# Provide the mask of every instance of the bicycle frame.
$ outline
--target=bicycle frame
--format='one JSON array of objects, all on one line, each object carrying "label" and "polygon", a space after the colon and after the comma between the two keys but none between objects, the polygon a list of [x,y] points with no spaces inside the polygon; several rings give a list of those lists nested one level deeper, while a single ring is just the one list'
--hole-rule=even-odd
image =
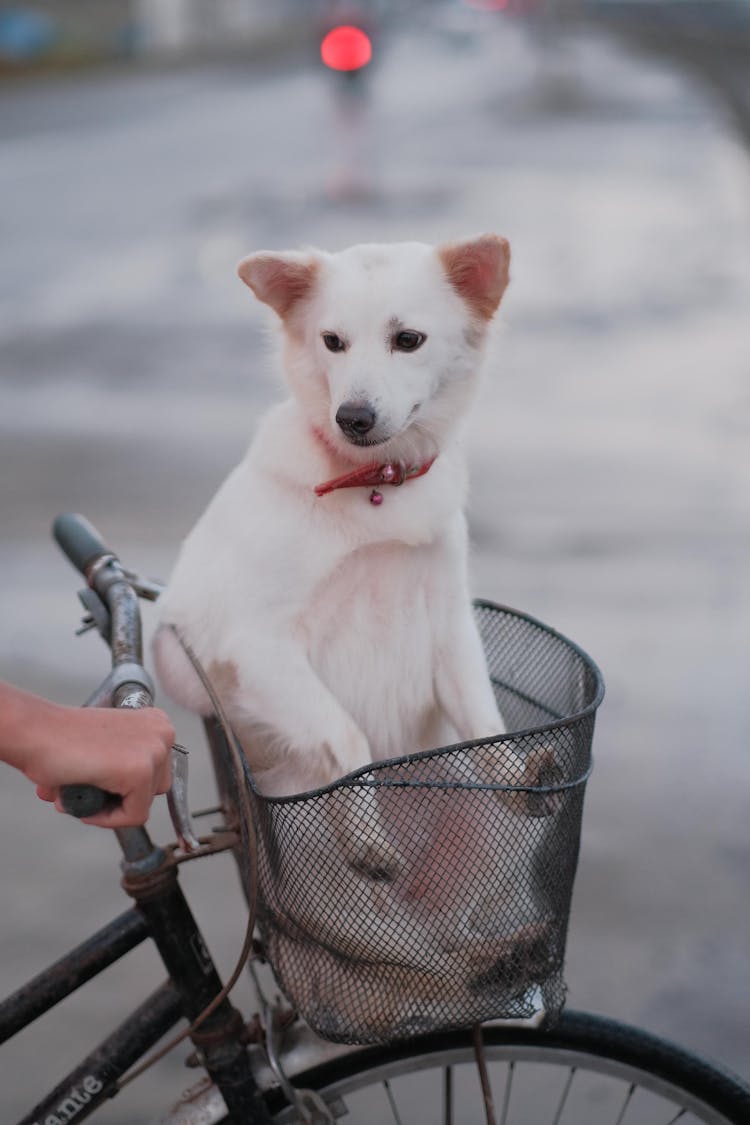
[{"label": "bicycle frame", "polygon": [[[154,845],[144,827],[114,830],[123,853],[123,888],[135,901],[135,905],[19,989],[0,1005],[0,1043],[8,1039],[148,937],[154,941],[170,980],[145,1000],[116,1030],[54,1088],[18,1125],[65,1125],[83,1120],[117,1091],[118,1080],[182,1017],[192,1024],[222,990],[222,982],[179,884],[175,849]],[[112,671],[88,703],[126,707],[151,706],[153,699],[150,677],[143,667],[140,614],[134,582],[88,524],[76,516],[61,516],[55,523],[55,536],[68,557],[85,576],[89,588],[80,596],[112,651]],[[231,1120],[264,1125],[270,1120],[254,1079],[241,1015],[225,997],[190,1035],[201,1061],[224,1098]]]}]

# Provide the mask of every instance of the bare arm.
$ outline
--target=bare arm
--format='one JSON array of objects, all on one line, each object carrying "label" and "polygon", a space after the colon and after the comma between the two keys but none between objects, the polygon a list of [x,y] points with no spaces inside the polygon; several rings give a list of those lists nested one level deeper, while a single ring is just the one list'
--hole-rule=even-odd
[{"label": "bare arm", "polygon": [[60,810],[59,789],[64,784],[90,784],[121,796],[121,805],[88,819],[87,823],[108,827],[119,827],[145,823],[154,795],[168,791],[171,774],[171,749],[175,733],[168,717],[158,709],[124,710],[62,706],[0,682],[0,759],[20,770],[37,786],[37,794],[43,800],[51,802]]}]

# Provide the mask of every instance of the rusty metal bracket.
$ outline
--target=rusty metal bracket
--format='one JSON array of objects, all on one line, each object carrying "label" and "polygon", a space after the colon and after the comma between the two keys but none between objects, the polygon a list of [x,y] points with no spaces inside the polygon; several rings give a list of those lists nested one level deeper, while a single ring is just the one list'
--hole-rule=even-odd
[{"label": "rusty metal bracket", "polygon": [[281,1062],[281,1039],[283,1019],[279,1020],[280,1013],[276,1007],[265,1003],[263,1020],[265,1033],[264,1042],[265,1052],[271,1069],[277,1080],[286,1099],[295,1109],[303,1125],[335,1125],[334,1112],[317,1091],[300,1087],[295,1087],[284,1071]]},{"label": "rusty metal bracket", "polygon": [[177,879],[177,863],[173,847],[163,849],[161,861],[158,866],[143,870],[133,870],[133,865],[129,865],[121,880],[121,885],[124,891],[137,902],[146,901],[161,896],[167,887],[173,885]]},{"label": "rusty metal bracket", "polygon": [[243,1041],[245,1022],[240,1012],[232,1006],[226,1018],[222,1023],[207,1030],[202,1027],[196,1028],[191,1034],[191,1040],[198,1050],[230,1041]]},{"label": "rusty metal bracket", "polygon": [[169,845],[170,849],[175,852],[175,863],[180,864],[211,855],[234,849],[240,842],[239,833],[230,829],[223,829],[208,836],[197,837],[198,848],[190,852],[176,852],[178,845],[174,844]]}]

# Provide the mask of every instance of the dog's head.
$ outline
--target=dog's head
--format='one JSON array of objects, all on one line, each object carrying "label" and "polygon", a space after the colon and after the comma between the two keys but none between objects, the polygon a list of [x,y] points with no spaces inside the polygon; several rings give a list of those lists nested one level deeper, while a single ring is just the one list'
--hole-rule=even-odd
[{"label": "dog's head", "polygon": [[423,244],[359,245],[334,255],[320,251],[253,254],[239,263],[239,277],[280,316],[285,333],[286,373],[291,388],[324,440],[351,461],[390,460],[400,458],[410,462],[438,454],[447,436],[464,416],[476,383],[488,323],[496,312],[507,284],[510,253],[507,241],[494,234],[436,248]]}]

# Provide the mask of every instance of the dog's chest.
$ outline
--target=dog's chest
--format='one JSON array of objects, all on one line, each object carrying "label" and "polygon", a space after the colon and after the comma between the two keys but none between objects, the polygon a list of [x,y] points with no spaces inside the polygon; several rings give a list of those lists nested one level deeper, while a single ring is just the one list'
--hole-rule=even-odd
[{"label": "dog's chest", "polygon": [[435,572],[439,554],[434,547],[413,547],[390,543],[364,548],[347,558],[316,589],[300,620],[309,657],[316,673],[357,722],[369,740],[374,758],[382,758],[422,748],[434,737],[435,704],[434,670],[440,618],[439,577]]}]

